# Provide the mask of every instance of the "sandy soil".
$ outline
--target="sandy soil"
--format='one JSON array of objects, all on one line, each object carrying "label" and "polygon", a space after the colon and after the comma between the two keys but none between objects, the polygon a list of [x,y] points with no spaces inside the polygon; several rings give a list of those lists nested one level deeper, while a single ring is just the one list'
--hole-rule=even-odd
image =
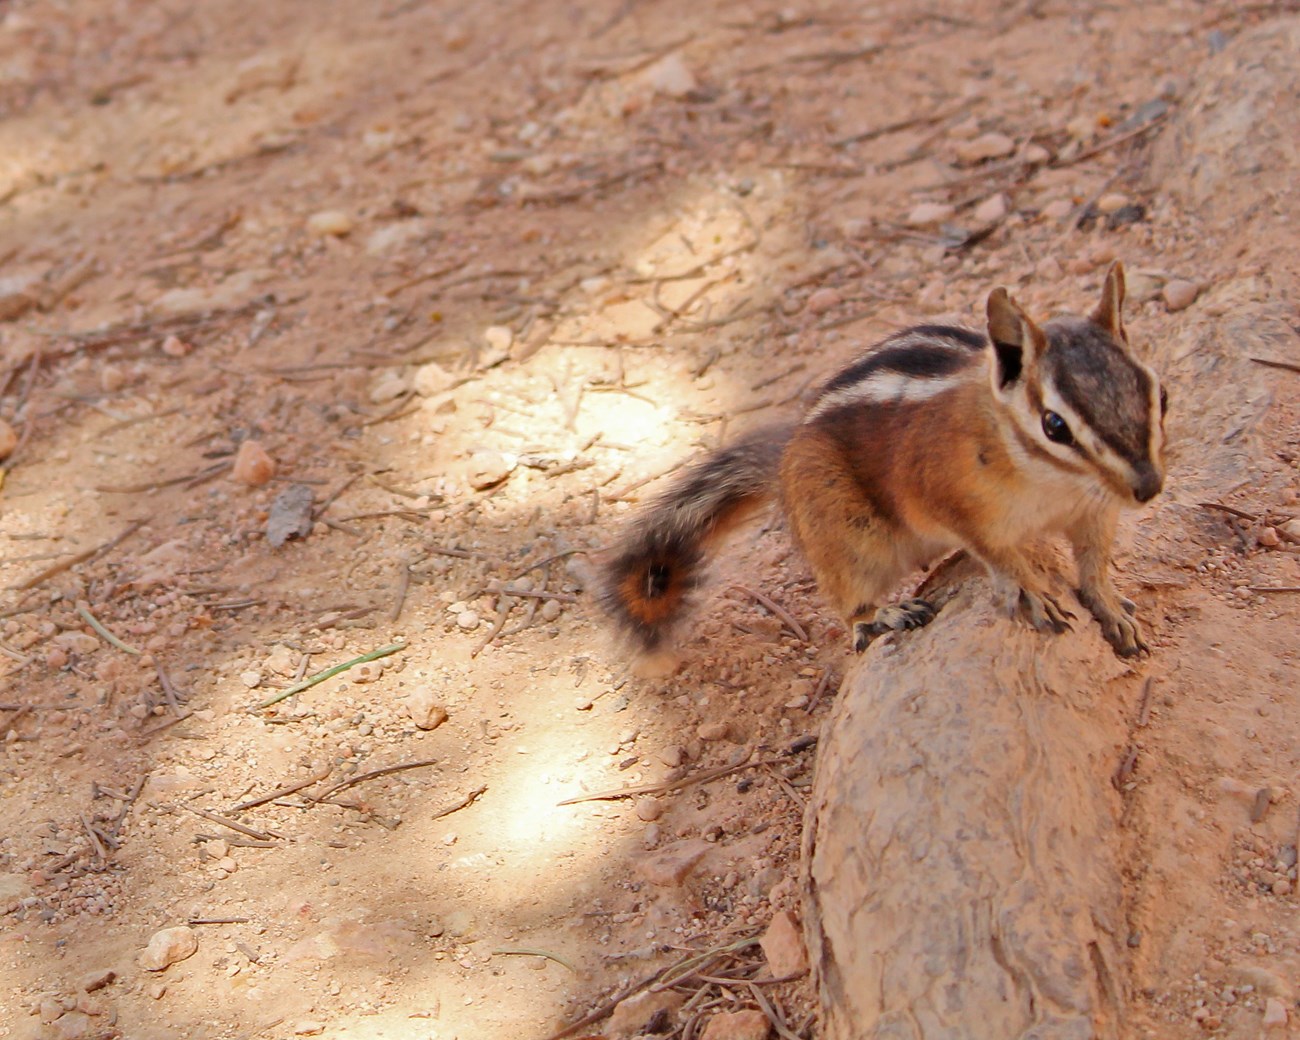
[{"label": "sandy soil", "polygon": [[[0,7],[0,416],[17,437],[0,496],[0,1037],[545,1037],[690,953],[724,948],[705,973],[760,979],[768,968],[749,940],[796,903],[800,826],[820,722],[848,663],[843,637],[777,522],[759,526],[720,567],[671,680],[634,680],[584,594],[592,551],[689,451],[782,412],[862,345],[901,325],[942,317],[973,321],[990,286],[1005,283],[1036,313],[1086,305],[1115,255],[1135,274],[1130,327],[1171,375],[1173,462],[1169,493],[1125,527],[1122,584],[1152,620],[1148,721],[1127,772],[1134,1036],[1257,1035],[1271,999],[1296,1018],[1300,934],[1295,905],[1297,710],[1294,596],[1297,568],[1297,376],[1280,369],[1203,366],[1207,321],[1264,355],[1297,361],[1294,337],[1250,337],[1252,313],[1295,326],[1296,237],[1284,176],[1246,242],[1169,198],[1151,178],[1151,145],[1178,117],[1203,62],[1274,11],[1229,3],[823,4],[278,3],[12,0]],[[815,1034],[808,981],[707,983],[697,972],[680,983],[686,1006],[650,1024],[659,1034],[697,1036],[713,1012],[769,1005],[791,1036]],[[190,926],[198,951],[158,972],[139,963],[153,934]],[[401,649],[258,710],[296,680],[397,643]],[[560,802],[645,784],[639,797]],[[1168,292],[1178,279],[1194,283],[1190,307]]]}]

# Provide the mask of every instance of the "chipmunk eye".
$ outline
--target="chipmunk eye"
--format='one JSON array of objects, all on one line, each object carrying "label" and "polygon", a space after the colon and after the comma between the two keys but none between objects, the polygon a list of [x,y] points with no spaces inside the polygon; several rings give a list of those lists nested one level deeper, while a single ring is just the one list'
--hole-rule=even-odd
[{"label": "chipmunk eye", "polygon": [[1168,406],[1168,394],[1166,389],[1162,387],[1160,393],[1160,408],[1162,417],[1167,414]]},{"label": "chipmunk eye", "polygon": [[1054,442],[1067,445],[1073,443],[1074,438],[1065,420],[1058,414],[1050,410],[1044,412],[1042,422],[1044,432],[1048,439]]}]

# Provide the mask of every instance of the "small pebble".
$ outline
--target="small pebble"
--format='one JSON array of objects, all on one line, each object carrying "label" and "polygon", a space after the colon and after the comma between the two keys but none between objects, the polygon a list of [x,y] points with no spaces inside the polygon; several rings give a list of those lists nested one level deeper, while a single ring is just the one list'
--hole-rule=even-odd
[{"label": "small pebble", "polygon": [[100,989],[110,984],[116,979],[117,975],[113,969],[103,968],[82,975],[79,984],[79,989],[84,992],[89,993]]},{"label": "small pebble", "polygon": [[0,460],[7,458],[16,449],[18,442],[18,436],[15,430],[8,422],[0,419]]},{"label": "small pebble", "polygon": [[447,709],[437,698],[435,691],[429,687],[419,687],[407,697],[407,709],[416,727],[422,730],[431,731],[446,722],[449,716]]},{"label": "small pebble", "polygon": [[500,452],[487,450],[475,452],[469,459],[468,478],[470,485],[477,490],[483,490],[501,482],[514,470],[517,460]]},{"label": "small pebble", "polygon": [[664,809],[663,803],[655,797],[648,796],[638,799],[635,806],[635,812],[639,819],[645,822],[653,822],[662,816]]},{"label": "small pebble", "polygon": [[1199,288],[1195,283],[1181,279],[1174,279],[1166,283],[1162,292],[1162,297],[1169,312],[1175,312],[1184,310],[1194,302],[1199,294]]},{"label": "small pebble", "polygon": [[398,369],[385,369],[372,381],[369,391],[369,398],[372,404],[382,404],[396,399],[409,392],[410,388],[410,382]]},{"label": "small pebble", "polygon": [[957,156],[963,163],[972,164],[991,159],[1009,156],[1015,151],[1015,143],[1013,139],[1004,134],[994,132],[981,135],[969,141],[960,143],[956,149]]},{"label": "small pebble", "polygon": [[489,353],[494,356],[499,355],[501,360],[507,355],[514,341],[514,336],[510,327],[497,325],[486,328],[483,335]]},{"label": "small pebble", "polygon": [[1270,526],[1265,526],[1259,533],[1256,539],[1260,546],[1271,548],[1277,547],[1280,543],[1281,539],[1277,529]]},{"label": "small pebble", "polygon": [[310,233],[319,236],[330,236],[339,237],[348,235],[354,229],[354,222],[350,215],[340,210],[328,210],[315,213],[307,219],[307,228]]},{"label": "small pebble", "polygon": [[684,97],[697,89],[697,82],[696,78],[679,53],[674,52],[654,63],[644,70],[640,77],[641,82],[658,94],[675,98]]},{"label": "small pebble", "polygon": [[1128,195],[1120,193],[1105,193],[1096,201],[1096,210],[1102,214],[1107,215],[1115,213],[1132,203]]},{"label": "small pebble", "polygon": [[809,312],[815,314],[822,314],[837,307],[842,301],[841,293],[832,288],[824,287],[816,290],[809,297],[806,305]]},{"label": "small pebble", "polygon": [[987,225],[997,223],[1005,219],[1009,212],[1009,202],[1006,195],[1001,192],[986,199],[977,206],[973,214],[976,222],[981,225]]},{"label": "small pebble", "polygon": [[255,689],[260,686],[263,678],[259,671],[251,670],[240,672],[240,682],[249,689]]},{"label": "small pebble", "polygon": [[1070,216],[1074,211],[1074,203],[1068,199],[1058,199],[1050,202],[1042,208],[1041,214],[1045,219],[1054,220],[1062,220]]},{"label": "small pebble", "polygon": [[1287,1025],[1288,1013],[1285,1005],[1278,998],[1270,997],[1266,1002],[1262,1022],[1265,1029],[1282,1029]]},{"label": "small pebble", "polygon": [[192,956],[198,950],[198,939],[193,929],[187,926],[177,926],[163,929],[153,934],[139,958],[139,966],[147,971],[161,971],[173,964]]},{"label": "small pebble", "polygon": [[1040,164],[1048,162],[1051,158],[1051,153],[1044,147],[1038,144],[1032,143],[1026,146],[1022,154],[1025,161],[1032,164]]},{"label": "small pebble", "polygon": [[471,631],[478,627],[481,620],[477,612],[470,610],[465,610],[456,615],[456,622],[459,628],[466,631]]},{"label": "small pebble", "polygon": [[560,617],[562,610],[562,606],[559,601],[551,599],[544,602],[541,609],[541,615],[544,621],[551,622],[556,620]]},{"label": "small pebble", "polygon": [[369,661],[357,665],[350,669],[348,675],[352,682],[361,684],[373,682],[381,678],[384,670],[382,661]]},{"label": "small pebble", "polygon": [[126,385],[127,375],[119,366],[106,364],[101,367],[99,373],[99,379],[101,390],[106,393],[111,394],[116,392]]},{"label": "small pebble", "polygon": [[810,965],[799,927],[789,911],[779,911],[773,917],[760,942],[761,947],[767,960],[769,971],[774,977],[799,974],[807,970]]},{"label": "small pebble", "polygon": [[770,1023],[764,1011],[754,1009],[740,1011],[715,1013],[709,1020],[701,1036],[701,1040],[765,1040],[770,1034]]},{"label": "small pebble", "polygon": [[907,216],[906,223],[914,227],[922,227],[941,223],[952,218],[956,211],[954,206],[944,203],[921,203],[914,207]]},{"label": "small pebble", "polygon": [[239,483],[249,486],[261,486],[269,482],[276,472],[276,464],[260,443],[254,440],[245,440],[240,444],[231,473],[232,479]]},{"label": "small pebble", "polygon": [[185,357],[189,354],[192,348],[189,344],[174,335],[169,335],[163,341],[160,346],[161,352],[167,356],[175,358]]},{"label": "small pebble", "polygon": [[703,741],[718,741],[727,739],[730,733],[730,725],[726,722],[713,722],[700,725],[697,730],[697,736]]}]

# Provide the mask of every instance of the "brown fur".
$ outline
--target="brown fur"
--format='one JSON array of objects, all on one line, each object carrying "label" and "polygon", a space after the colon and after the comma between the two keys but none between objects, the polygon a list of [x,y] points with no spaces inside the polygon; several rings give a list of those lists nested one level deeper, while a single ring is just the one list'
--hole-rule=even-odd
[{"label": "brown fur", "polygon": [[1025,551],[1041,535],[1064,534],[1075,548],[1081,598],[1119,654],[1145,649],[1140,630],[1110,582],[1109,562],[1119,506],[1154,496],[1163,481],[1163,405],[1155,375],[1130,352],[1120,316],[1124,292],[1122,269],[1117,263],[1107,277],[1100,302],[1090,318],[1063,318],[1039,327],[1000,288],[989,295],[987,345],[967,330],[924,325],[898,334],[833,378],[799,425],[763,429],[697,463],[632,524],[605,570],[604,601],[621,627],[645,652],[659,651],[697,581],[707,549],[779,486],[785,513],[825,597],[850,626],[858,650],[883,630],[925,624],[934,611],[919,600],[877,610],[882,598],[907,574],[953,548],[965,548],[985,563],[1008,607],[1042,630],[1063,631],[1072,617],[1054,598]]}]

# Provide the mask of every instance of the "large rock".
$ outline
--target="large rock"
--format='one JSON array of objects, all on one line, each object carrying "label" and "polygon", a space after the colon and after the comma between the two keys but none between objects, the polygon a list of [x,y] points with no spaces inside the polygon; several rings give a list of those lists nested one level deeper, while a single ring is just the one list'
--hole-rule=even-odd
[{"label": "large rock", "polygon": [[1271,20],[1236,36],[1223,51],[1196,71],[1194,88],[1171,127],[1163,133],[1155,149],[1152,174],[1158,188],[1169,192],[1201,221],[1228,229],[1258,220],[1295,222],[1295,172],[1300,163],[1300,64],[1300,17]]}]

